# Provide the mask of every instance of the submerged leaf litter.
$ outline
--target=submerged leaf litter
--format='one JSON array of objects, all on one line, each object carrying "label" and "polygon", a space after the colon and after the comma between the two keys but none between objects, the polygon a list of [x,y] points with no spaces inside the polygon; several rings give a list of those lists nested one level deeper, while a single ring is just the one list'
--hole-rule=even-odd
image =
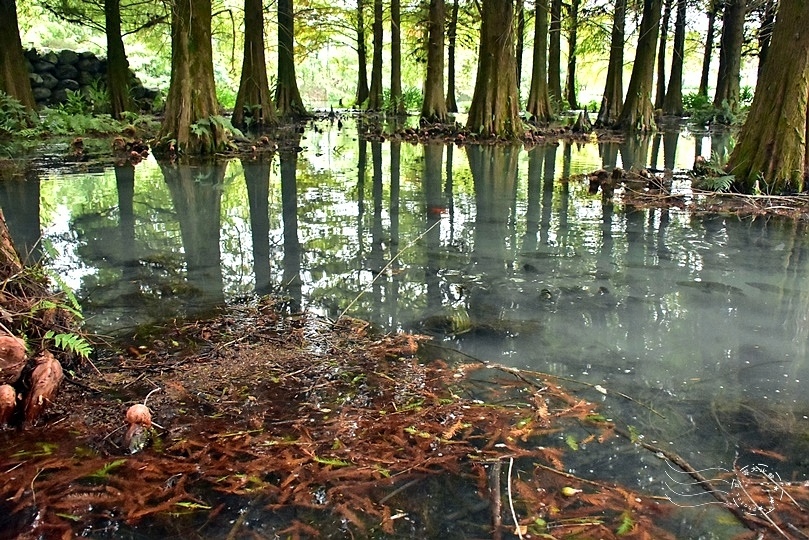
[{"label": "submerged leaf litter", "polygon": [[[291,313],[282,302],[265,299],[252,304],[232,306],[207,321],[176,324],[147,336],[134,336],[131,344],[95,362],[98,369],[69,377],[43,425],[23,432],[3,431],[0,536],[28,538],[108,537],[257,538],[676,538],[680,507],[664,496],[637,492],[614,483],[580,476],[567,464],[604,445],[620,444],[629,454],[655,456],[655,447],[638,440],[636,432],[602,417],[597,406],[567,389],[551,376],[470,360],[449,362],[450,353],[425,336],[405,334],[376,335],[366,322],[345,317],[335,322],[306,313]],[[773,499],[772,485],[758,476],[735,490],[762,505],[750,504],[741,511],[726,499],[711,518],[738,538],[755,538],[758,531],[807,530],[805,486],[775,486],[788,496],[764,513],[764,503]],[[154,422],[135,447],[123,444],[126,409],[145,400]],[[656,456],[688,469],[671,453]]]}]

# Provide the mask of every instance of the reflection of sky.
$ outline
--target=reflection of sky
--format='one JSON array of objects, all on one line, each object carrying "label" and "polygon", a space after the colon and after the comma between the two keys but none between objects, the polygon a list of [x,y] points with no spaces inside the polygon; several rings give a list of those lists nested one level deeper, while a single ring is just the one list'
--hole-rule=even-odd
[{"label": "reflection of sky", "polygon": [[[600,194],[590,196],[585,183],[570,181],[566,206],[563,185],[555,181],[550,201],[543,190],[535,201],[537,238],[528,235],[528,154],[521,150],[513,193],[493,194],[492,208],[507,209],[508,215],[487,217],[486,231],[476,231],[477,201],[466,149],[453,149],[453,199],[446,198],[435,235],[425,233],[430,219],[423,191],[423,162],[420,147],[403,143],[398,216],[398,243],[394,243],[391,204],[390,144],[382,144],[382,194],[380,223],[374,224],[372,151],[369,143],[361,217],[356,197],[359,178],[356,143],[345,129],[343,133],[312,133],[301,143],[305,149],[298,159],[298,238],[301,244],[301,287],[305,308],[334,317],[359,296],[348,314],[373,320],[391,329],[416,327],[418,321],[445,314],[449,307],[466,310],[479,331],[448,339],[448,345],[479,358],[570,377],[631,395],[667,415],[665,422],[613,394],[585,396],[602,399],[610,415],[627,416],[662,440],[684,438],[701,447],[717,445],[716,410],[706,410],[706,402],[744,403],[796,412],[793,420],[803,427],[807,403],[802,382],[809,379],[806,347],[809,298],[803,227],[776,221],[768,223],[691,216],[682,210],[645,210],[633,215],[616,206],[606,222]],[[81,295],[109,298],[104,312],[137,311],[139,305],[126,304],[111,269],[98,270],[94,261],[81,259],[71,223],[79,219],[84,227],[117,227],[115,176],[109,171],[102,176],[70,176],[42,182],[43,230],[61,255],[54,266]],[[251,294],[254,285],[250,215],[241,164],[230,162],[222,195],[219,243],[226,298]],[[137,166],[135,192],[136,240],[142,261],[162,249],[176,255],[181,242],[170,196],[155,161],[150,160]],[[276,291],[286,294],[280,173],[277,155],[270,173],[269,227],[270,277]],[[596,144],[571,146],[571,174],[589,172],[602,166]],[[680,136],[675,166],[690,168],[695,150],[693,136]],[[183,267],[151,275],[158,285],[183,276]],[[81,289],[87,276],[96,274],[105,295]],[[564,169],[564,144],[554,153],[557,180]],[[380,274],[397,249],[400,257]],[[704,140],[702,154],[711,153],[709,139]]]}]

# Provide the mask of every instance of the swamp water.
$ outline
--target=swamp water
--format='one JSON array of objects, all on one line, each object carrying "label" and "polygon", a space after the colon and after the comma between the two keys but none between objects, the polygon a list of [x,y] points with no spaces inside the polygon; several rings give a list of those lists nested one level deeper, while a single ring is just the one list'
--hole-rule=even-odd
[{"label": "swamp water", "polygon": [[[282,295],[291,306],[336,318],[343,313],[372,321],[384,330],[410,330],[438,336],[430,355],[453,360],[476,359],[560,376],[585,399],[597,402],[606,416],[628,426],[645,440],[677,453],[697,469],[755,466],[789,480],[806,480],[809,421],[807,334],[809,255],[805,223],[690,214],[682,209],[629,209],[588,193],[587,181],[564,179],[607,166],[689,169],[696,155],[722,155],[728,138],[670,132],[654,140],[504,148],[359,142],[354,131],[318,124],[304,134],[299,151],[192,166],[146,162],[80,174],[44,173],[18,181],[0,183],[0,203],[14,239],[34,259],[42,256],[41,234],[59,254],[51,265],[80,297],[91,332],[130,335],[138,325],[203,312],[225,302],[263,294]],[[573,452],[569,472],[586,478],[619,482],[689,508],[713,501],[709,496],[685,497],[676,481],[687,481],[648,452],[628,467],[621,454],[639,452],[626,441],[605,446],[600,459],[577,463]],[[684,514],[681,537],[724,537],[713,525],[696,525],[711,504]],[[687,200],[687,183],[675,179]]]}]

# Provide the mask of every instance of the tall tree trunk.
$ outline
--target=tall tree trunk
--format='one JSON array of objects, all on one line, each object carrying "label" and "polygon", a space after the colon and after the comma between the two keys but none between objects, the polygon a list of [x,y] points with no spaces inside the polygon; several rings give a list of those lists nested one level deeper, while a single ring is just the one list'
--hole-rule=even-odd
[{"label": "tall tree trunk", "polygon": [[608,67],[605,88],[596,124],[600,127],[612,125],[616,122],[622,109],[623,101],[623,67],[626,9],[626,0],[616,0],[614,10]]},{"label": "tall tree trunk", "polygon": [[643,11],[635,60],[625,101],[620,115],[616,124],[617,128],[633,131],[643,131],[655,129],[654,112],[651,96],[654,71],[655,54],[662,4],[661,0],[644,0]]},{"label": "tall tree trunk", "polygon": [[[173,145],[179,151],[190,154],[212,154],[227,147],[227,134],[223,124],[209,120],[220,113],[220,106],[217,102],[214,79],[211,40],[211,0],[175,0],[172,5],[171,33],[172,37],[172,62],[170,88],[166,101],[165,117],[158,136],[158,152],[165,148],[171,151]],[[208,124],[193,130],[191,126],[205,120]]]},{"label": "tall tree trunk", "polygon": [[382,61],[383,39],[383,11],[382,0],[374,0],[373,44],[373,53],[371,83],[369,93],[368,110],[372,110],[376,111],[381,110],[383,106],[382,99]]},{"label": "tall tree trunk", "polygon": [[568,25],[569,29],[568,40],[568,59],[566,79],[566,88],[565,95],[570,109],[579,109],[576,92],[576,60],[577,32],[580,0],[571,0],[569,7],[569,21]]},{"label": "tall tree trunk", "polygon": [[541,123],[550,121],[553,117],[553,111],[548,92],[547,77],[548,16],[548,0],[536,0],[535,7],[535,29],[531,86],[527,106],[527,111],[532,121]]},{"label": "tall tree trunk", "polygon": [[270,94],[268,78],[266,68],[263,11],[263,0],[244,0],[244,45],[241,78],[231,122],[238,127],[245,127],[249,117],[251,125],[264,126],[277,124],[277,119],[274,104]]},{"label": "tall tree trunk", "polygon": [[654,104],[655,109],[662,109],[664,100],[666,84],[665,65],[666,47],[668,31],[672,5],[672,0],[664,0],[663,13],[662,20],[660,26],[660,33],[658,43],[657,70],[656,89]]},{"label": "tall tree trunk", "polygon": [[757,78],[761,76],[763,65],[766,59],[769,49],[778,5],[776,0],[765,0],[762,17],[761,24],[759,28],[757,37],[759,46],[759,62],[757,72]]},{"label": "tall tree trunk", "polygon": [[522,77],[522,71],[524,44],[525,32],[525,15],[524,0],[516,0],[516,12],[517,16],[516,31],[516,50],[515,54],[516,60],[516,81],[519,96]]},{"label": "tall tree trunk", "polygon": [[448,114],[445,101],[443,84],[444,78],[444,0],[430,0],[427,59],[427,71],[424,88],[424,95],[421,114],[421,119],[432,122],[443,122],[447,120]]},{"label": "tall tree trunk", "polygon": [[700,96],[708,96],[708,82],[710,71],[710,67],[714,43],[715,31],[715,22],[719,0],[710,0],[707,12],[708,24],[702,66],[701,77],[698,92]]},{"label": "tall tree trunk", "polygon": [[272,293],[272,258],[270,246],[270,220],[269,215],[270,185],[270,173],[272,168],[273,156],[264,154],[258,157],[242,158],[241,162],[245,179],[250,217],[250,226],[253,261],[253,268],[255,279],[255,292],[259,295],[266,295]]},{"label": "tall tree trunk", "polygon": [[16,4],[15,0],[0,0],[0,90],[19,101],[24,107],[33,111],[36,107],[25,62],[19,31]]},{"label": "tall tree trunk", "polygon": [[131,110],[131,100],[129,94],[129,66],[122,37],[120,7],[120,0],[105,0],[104,4],[105,20],[105,31],[107,43],[107,88],[110,101],[110,112],[113,118],[120,119],[125,111]]},{"label": "tall tree trunk", "polygon": [[358,80],[355,103],[355,107],[360,107],[365,103],[369,96],[369,91],[367,67],[367,54],[365,33],[364,12],[365,0],[357,0],[357,42],[358,64]]},{"label": "tall tree trunk", "polygon": [[449,113],[454,113],[458,112],[458,108],[456,100],[455,77],[455,55],[457,32],[457,28],[459,5],[459,0],[454,0],[451,12],[447,35],[448,39],[448,56],[447,85],[446,108]]},{"label": "tall tree trunk", "polygon": [[514,9],[513,0],[483,0],[478,67],[474,92],[469,112],[467,128],[483,136],[509,138],[515,138],[522,135],[522,125],[519,115],[519,106],[516,86],[514,44]]},{"label": "tall tree trunk", "polygon": [[401,27],[400,0],[391,0],[390,6],[391,14],[391,80],[389,113],[396,116],[401,116],[406,114],[405,105],[402,98],[401,65]]},{"label": "tall tree trunk", "polygon": [[663,110],[666,115],[670,115],[683,116],[682,81],[685,46],[686,14],[687,9],[686,0],[677,0],[677,15],[675,26],[671,71],[666,94],[663,103]]},{"label": "tall tree trunk", "polygon": [[803,191],[805,184],[807,149],[807,104],[809,96],[809,12],[805,0],[781,0],[776,20],[768,59],[763,68],[762,76],[758,81],[748,116],[726,169],[736,176],[738,189],[748,193],[753,192],[760,177],[764,183],[758,186],[760,190],[772,193]]},{"label": "tall tree trunk", "polygon": [[278,116],[287,118],[307,116],[297,84],[294,55],[294,21],[293,0],[278,0],[278,73],[276,89],[275,102]]},{"label": "tall tree trunk", "polygon": [[550,0],[549,52],[548,53],[548,89],[551,100],[555,107],[560,103],[562,98],[561,79],[561,31],[562,23],[561,18],[562,0]]},{"label": "tall tree trunk", "polygon": [[730,113],[738,113],[740,84],[741,57],[744,40],[744,28],[746,9],[746,0],[727,0],[724,6],[722,35],[720,45],[720,59],[717,86],[713,104],[716,109],[727,107]]}]

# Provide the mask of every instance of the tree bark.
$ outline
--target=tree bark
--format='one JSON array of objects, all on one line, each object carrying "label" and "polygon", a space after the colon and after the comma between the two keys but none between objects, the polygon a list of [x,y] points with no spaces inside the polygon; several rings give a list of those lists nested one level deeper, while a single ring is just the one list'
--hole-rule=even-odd
[{"label": "tree bark", "polygon": [[724,7],[722,35],[720,45],[720,59],[716,91],[713,104],[716,109],[722,109],[726,107],[730,113],[738,113],[740,84],[741,57],[744,40],[744,28],[746,9],[746,0],[727,0]]},{"label": "tree bark", "polygon": [[717,4],[719,0],[710,0],[707,13],[708,23],[702,66],[701,76],[698,94],[703,96],[707,96],[708,83],[715,33],[715,22],[717,10]]},{"label": "tree bark", "polygon": [[655,57],[655,47],[657,40],[662,4],[661,0],[644,0],[639,39],[634,63],[626,98],[622,110],[615,127],[630,131],[646,131],[655,129],[654,112],[651,96]]},{"label": "tree bark", "polygon": [[365,103],[369,96],[369,90],[367,68],[367,54],[365,34],[364,13],[364,0],[357,0],[357,32],[358,74],[358,82],[355,103],[355,107],[360,107]]},{"label": "tree bark", "polygon": [[757,72],[757,78],[761,76],[763,67],[768,53],[778,5],[776,0],[766,0],[764,4],[763,9],[761,24],[759,28],[757,38],[759,46],[759,62]]},{"label": "tree bark", "polygon": [[672,0],[664,0],[662,21],[660,25],[660,33],[658,43],[657,70],[656,89],[654,104],[655,109],[661,109],[665,98],[666,80],[665,67],[666,47],[668,31],[672,5]]},{"label": "tree bark", "polygon": [[444,75],[444,0],[430,0],[427,60],[427,71],[424,88],[424,95],[421,116],[422,120],[433,122],[446,122],[448,115],[443,87]]},{"label": "tree bark", "polygon": [[535,11],[535,28],[532,73],[532,78],[527,107],[527,111],[533,122],[547,122],[553,119],[553,111],[548,91],[547,76],[548,17],[548,0],[536,0]]},{"label": "tree bark", "polygon": [[560,103],[562,98],[561,79],[561,29],[562,25],[561,20],[562,0],[550,0],[549,52],[548,53],[548,89],[551,100],[555,107]]},{"label": "tree bark", "polygon": [[129,85],[130,81],[129,66],[122,37],[120,6],[120,0],[105,0],[104,4],[105,22],[105,30],[107,45],[107,89],[110,101],[110,112],[113,118],[120,119],[123,113],[132,109],[132,105],[129,93]]},{"label": "tree bark", "polygon": [[515,138],[522,135],[522,124],[519,114],[519,106],[516,86],[514,44],[514,9],[513,0],[483,0],[482,7],[481,40],[475,88],[466,127],[484,137]]},{"label": "tree bark", "polygon": [[275,99],[276,111],[280,117],[289,118],[302,117],[307,115],[297,84],[294,57],[294,19],[293,0],[278,0],[278,73]]},{"label": "tree bark", "polygon": [[270,95],[269,83],[266,68],[263,11],[263,0],[244,0],[244,43],[243,60],[241,78],[231,122],[238,127],[246,127],[250,118],[250,125],[267,126],[278,124],[273,101]]},{"label": "tree bark", "polygon": [[568,58],[566,80],[566,88],[565,93],[567,102],[570,109],[579,109],[576,92],[576,62],[577,32],[580,0],[571,0],[569,7],[569,15],[568,54]]},{"label": "tree bark", "polygon": [[682,94],[682,81],[685,46],[686,14],[687,8],[685,0],[677,0],[677,18],[675,24],[675,28],[672,57],[672,63],[670,77],[666,94],[663,103],[664,114],[671,115],[682,116],[684,112]]},{"label": "tree bark", "polygon": [[736,188],[751,194],[757,186],[762,191],[773,193],[803,191],[805,186],[807,149],[807,103],[809,95],[809,8],[805,0],[781,0],[774,29],[768,60],[763,67],[762,76],[758,81],[748,116],[727,166],[727,170],[736,176]]},{"label": "tree bark", "polygon": [[454,0],[451,12],[447,35],[448,39],[448,54],[447,87],[446,108],[449,113],[454,113],[458,112],[458,108],[456,100],[455,77],[455,53],[457,34],[457,28],[459,5],[459,0]]},{"label": "tree bark", "polygon": [[172,65],[170,87],[166,102],[165,118],[158,136],[158,154],[162,149],[174,146],[176,150],[189,154],[212,154],[225,148],[228,143],[225,128],[220,122],[210,121],[212,117],[220,114],[220,107],[216,98],[213,68],[211,37],[211,0],[175,0],[172,6],[171,32],[172,36]]},{"label": "tree bark", "polygon": [[516,80],[518,95],[520,94],[520,89],[522,77],[522,70],[525,32],[525,13],[524,0],[516,0],[516,13],[517,17],[516,30],[516,50],[515,54],[516,62]]},{"label": "tree bark", "polygon": [[402,116],[406,114],[405,104],[402,99],[401,64],[401,25],[400,0],[391,0],[390,6],[391,14],[391,79],[389,113],[395,116]]},{"label": "tree bark", "polygon": [[374,0],[373,44],[373,53],[371,83],[369,91],[368,110],[377,111],[383,109],[382,96],[382,62],[383,40],[383,11],[382,0]]},{"label": "tree bark", "polygon": [[596,124],[599,127],[609,126],[616,122],[622,109],[623,101],[623,67],[626,9],[626,0],[616,0],[614,10],[613,23],[610,46],[610,53],[605,88]]},{"label": "tree bark", "polygon": [[0,0],[0,90],[19,101],[26,108],[33,111],[36,107],[25,62],[19,31],[16,4],[15,0]]}]

